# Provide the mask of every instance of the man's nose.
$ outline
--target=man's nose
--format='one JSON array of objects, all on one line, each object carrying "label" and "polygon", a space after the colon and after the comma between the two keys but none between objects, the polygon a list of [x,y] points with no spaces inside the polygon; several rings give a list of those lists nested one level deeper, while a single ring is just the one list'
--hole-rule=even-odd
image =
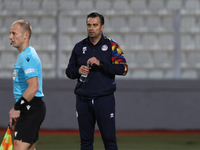
[{"label": "man's nose", "polygon": [[90,30],[93,30],[95,28],[92,26],[90,26]]},{"label": "man's nose", "polygon": [[12,40],[12,34],[10,34],[9,39]]}]

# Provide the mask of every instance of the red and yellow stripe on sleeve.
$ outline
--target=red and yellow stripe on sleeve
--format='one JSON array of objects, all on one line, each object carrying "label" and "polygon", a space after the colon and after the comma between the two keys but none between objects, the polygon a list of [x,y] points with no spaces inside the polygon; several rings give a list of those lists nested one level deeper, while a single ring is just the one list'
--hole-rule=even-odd
[{"label": "red and yellow stripe on sleeve", "polygon": [[128,65],[124,56],[124,54],[120,47],[114,40],[109,38],[111,43],[112,49],[112,59],[111,57],[112,61],[112,64],[124,64],[124,71],[123,75],[126,75],[128,71]]}]

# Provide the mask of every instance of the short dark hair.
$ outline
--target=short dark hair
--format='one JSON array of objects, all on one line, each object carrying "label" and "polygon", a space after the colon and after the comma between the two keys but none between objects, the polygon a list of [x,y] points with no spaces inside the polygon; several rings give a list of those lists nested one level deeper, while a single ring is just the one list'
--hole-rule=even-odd
[{"label": "short dark hair", "polygon": [[101,25],[104,25],[104,16],[96,12],[93,12],[88,15],[87,16],[87,21],[88,19],[89,18],[94,18],[99,17],[101,22]]},{"label": "short dark hair", "polygon": [[29,35],[29,40],[31,38],[32,30],[32,28],[29,22],[25,20],[19,20],[15,21],[12,25],[13,25],[17,23],[19,24],[21,28],[25,31],[28,31]]}]

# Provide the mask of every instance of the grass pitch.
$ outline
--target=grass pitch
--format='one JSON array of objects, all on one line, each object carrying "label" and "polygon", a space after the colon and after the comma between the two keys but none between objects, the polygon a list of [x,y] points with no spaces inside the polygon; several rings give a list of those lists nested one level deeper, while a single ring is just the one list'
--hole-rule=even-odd
[{"label": "grass pitch", "polygon": [[[118,135],[117,138],[119,150],[199,150],[200,148],[200,135],[198,134],[194,134],[190,135]],[[65,149],[74,150],[79,150],[80,148],[80,140],[79,135],[49,135],[41,134],[36,149],[39,150],[67,150]],[[104,148],[102,140],[100,135],[95,135],[94,144],[94,150],[104,150]],[[0,135],[0,138],[3,139],[3,135]]]}]

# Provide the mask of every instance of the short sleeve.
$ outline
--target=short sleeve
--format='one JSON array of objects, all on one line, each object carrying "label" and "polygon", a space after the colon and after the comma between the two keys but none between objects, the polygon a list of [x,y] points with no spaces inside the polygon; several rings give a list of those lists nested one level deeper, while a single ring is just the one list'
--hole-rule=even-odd
[{"label": "short sleeve", "polygon": [[35,58],[31,55],[26,55],[28,56],[23,57],[22,63],[22,67],[24,71],[25,75],[25,78],[26,80],[33,77],[38,76],[37,63],[37,59]]}]

